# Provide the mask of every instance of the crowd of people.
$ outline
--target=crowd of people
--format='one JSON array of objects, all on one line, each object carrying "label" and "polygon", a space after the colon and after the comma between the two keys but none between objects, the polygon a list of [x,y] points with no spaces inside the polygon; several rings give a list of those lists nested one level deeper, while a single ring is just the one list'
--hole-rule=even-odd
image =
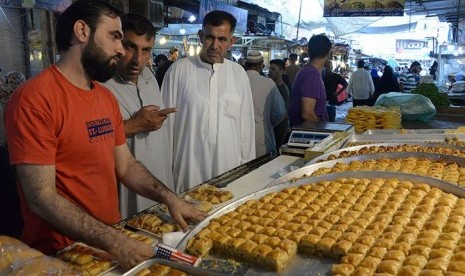
[{"label": "crowd of people", "polygon": [[[152,66],[152,54],[156,30],[147,18],[134,14],[123,14],[105,0],[77,0],[58,19],[55,38],[60,56],[60,60],[23,84],[12,93],[5,108],[5,125],[8,150],[3,153],[15,169],[24,226],[21,239],[27,244],[47,254],[51,254],[77,240],[108,251],[127,269],[153,255],[153,248],[143,243],[129,238],[110,225],[151,206],[156,202],[164,203],[182,229],[187,230],[189,220],[202,220],[207,216],[175,195],[264,154],[276,155],[291,127],[306,121],[334,121],[338,95],[346,89],[352,94],[354,105],[368,104],[371,99],[387,92],[412,89],[419,66],[414,63],[398,82],[389,66],[384,67],[382,78],[374,80],[361,61],[348,82],[332,70],[330,61],[331,41],[324,35],[315,35],[308,42],[308,62],[297,65],[297,54],[290,54],[288,67],[283,59],[270,60],[269,77],[263,75],[264,59],[259,51],[251,50],[243,59],[243,65],[224,58],[236,40],[234,33],[237,21],[231,14],[223,11],[212,11],[205,16],[198,34],[203,47],[198,55],[178,59],[179,51],[173,48],[169,57],[162,55],[155,57],[155,72]],[[12,188],[15,184],[13,179],[6,185]]]}]

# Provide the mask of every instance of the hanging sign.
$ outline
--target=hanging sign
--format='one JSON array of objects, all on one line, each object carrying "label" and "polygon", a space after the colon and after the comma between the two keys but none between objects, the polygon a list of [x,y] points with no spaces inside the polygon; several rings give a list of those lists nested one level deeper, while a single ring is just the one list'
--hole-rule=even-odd
[{"label": "hanging sign", "polygon": [[404,0],[324,0],[323,17],[350,17],[373,16],[403,16],[404,12]]},{"label": "hanging sign", "polygon": [[407,50],[418,50],[427,47],[427,44],[425,40],[421,40],[403,39],[397,39],[396,42],[396,52],[398,53],[402,53]]}]

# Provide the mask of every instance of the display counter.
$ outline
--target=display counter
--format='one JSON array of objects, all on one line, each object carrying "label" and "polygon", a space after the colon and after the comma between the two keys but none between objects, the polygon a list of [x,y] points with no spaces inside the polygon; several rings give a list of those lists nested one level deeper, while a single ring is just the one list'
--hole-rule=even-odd
[{"label": "display counter", "polygon": [[[286,155],[282,155],[273,159],[259,158],[204,183],[220,187],[221,191],[229,192],[233,194],[233,198],[220,204],[212,211],[207,219],[196,226],[192,225],[192,230],[184,235],[192,238],[200,231],[199,226],[206,227],[212,218],[219,218],[220,215],[224,215],[233,210],[240,213],[248,208],[250,204],[239,209],[238,208],[241,204],[245,204],[249,199],[258,199],[266,194],[273,186],[278,193],[285,187],[296,186],[301,179],[302,184],[311,183],[312,179],[306,177],[311,174],[315,177],[320,176],[329,179],[329,181],[340,181],[341,178],[347,179],[348,176],[356,178],[369,178],[371,174],[373,179],[382,178],[386,180],[386,188],[382,189],[384,191],[394,191],[395,187],[390,186],[388,179],[403,177],[408,181],[416,179],[420,183],[426,183],[433,187],[438,187],[444,191],[454,194],[460,198],[465,191],[465,157],[465,149],[456,145],[446,145],[445,140],[441,145],[442,137],[450,136],[450,132],[433,130],[418,130],[411,129],[407,130],[402,130],[402,133],[396,133],[395,131],[391,134],[386,131],[372,131],[364,135],[373,138],[379,142],[384,144],[353,147],[343,149],[339,156],[321,155],[318,160],[324,163],[312,164],[313,162],[300,157]],[[304,225],[307,220],[311,220],[316,223],[325,216],[313,214],[315,210],[311,208],[304,211],[306,205],[316,204],[306,196],[305,202],[299,200],[303,194],[295,194],[291,199],[296,200],[294,204],[300,208],[287,206],[289,198],[284,205],[280,205],[281,197],[274,201],[267,204],[270,209],[256,210],[248,215],[241,218],[247,223],[256,222],[243,219],[252,216],[260,218],[260,222],[268,222],[265,226],[267,230],[266,234],[273,239],[277,239],[277,236],[273,236],[271,232],[279,230],[279,239],[286,231],[292,233],[291,239],[296,239],[295,244],[295,250],[298,246],[300,253],[301,247],[300,238],[308,234],[313,235],[306,240],[311,250],[313,242],[310,238],[316,238],[316,234],[321,234],[323,230],[330,230],[323,227],[316,232],[309,233],[310,229],[304,234],[300,224]],[[460,221],[462,229],[465,229],[465,200],[461,201],[456,207],[454,222],[449,225],[447,229],[451,228],[456,221]],[[314,268],[314,255],[302,255],[295,252],[288,257],[295,258],[309,267]],[[332,198],[333,193],[337,195],[336,191],[341,184],[338,184],[328,190],[319,188],[318,192],[312,193],[316,196],[321,193],[329,193],[326,199]],[[286,217],[289,221],[288,224],[277,226],[270,222],[278,219],[271,219],[269,213],[273,213],[282,220]],[[367,219],[373,218],[375,208],[364,214],[364,220],[358,221],[357,227],[367,226]],[[118,267],[102,275],[123,275],[125,272],[122,268]],[[184,248],[179,250],[185,250],[187,237],[182,241],[183,235],[179,233],[181,235],[177,240],[173,240],[172,246],[175,247],[181,239]],[[345,231],[345,228],[338,224],[337,215],[332,215],[331,223]],[[400,139],[404,139],[402,144],[389,144],[388,137],[395,137],[396,141]],[[430,221],[434,221],[436,212],[427,212],[421,215],[425,217],[432,216]],[[378,229],[379,235],[384,231],[382,227],[388,227],[385,229],[391,229],[394,227],[379,224],[385,220],[378,222],[380,229]],[[389,213],[394,215],[397,211],[399,217],[403,215],[404,211],[395,209],[398,208],[391,205],[395,210]],[[435,144],[429,144],[425,143],[425,136],[431,139],[436,137]],[[383,200],[389,203],[388,196],[379,194],[377,201]],[[258,268],[258,274],[253,273],[249,275],[276,275],[276,273],[269,272],[262,274]],[[399,200],[399,204],[402,204],[404,198],[392,193],[394,199]],[[465,140],[462,133],[453,133],[453,137]],[[155,236],[139,230],[137,233],[157,239]],[[287,177],[288,183],[278,188],[280,181]],[[460,234],[463,236],[463,248],[465,248],[465,231],[456,234],[458,238]],[[327,273],[332,264],[327,263],[324,267],[324,272]],[[329,176],[333,173],[347,173],[343,176]],[[395,220],[398,222],[410,223],[407,217],[403,220]],[[361,142],[360,135],[353,135],[357,138],[355,142]],[[333,199],[343,200],[346,198],[339,195]],[[379,171],[389,171],[390,175],[384,175]],[[386,216],[385,211],[379,214],[380,218]],[[285,205],[289,212],[285,211],[280,211]],[[401,175],[397,176],[398,171],[400,173],[407,173],[410,175]],[[406,184],[401,184],[410,189],[413,187]],[[355,208],[361,208],[361,204],[355,204]],[[317,250],[323,252],[325,247],[323,246]],[[452,198],[452,195],[447,195],[443,198]],[[268,224],[272,225],[277,228],[273,230]],[[380,139],[380,135],[384,135],[385,140]],[[349,207],[349,201],[343,205]],[[334,265],[335,268],[340,268],[340,265]],[[281,274],[280,275],[298,275],[296,274]],[[228,176],[234,176],[234,180],[230,181],[232,178]],[[440,183],[434,186],[434,181]],[[347,183],[343,185],[351,185],[354,183]],[[425,189],[430,189],[422,187],[419,191]],[[339,244],[340,240],[333,240]],[[346,250],[341,253],[342,254],[347,254]],[[399,224],[398,229],[404,226]],[[296,211],[291,217],[290,213]],[[330,153],[336,154],[337,150]],[[279,212],[284,212],[281,217]],[[353,227],[346,223],[345,226]],[[417,141],[411,141],[414,137]],[[460,202],[457,198],[454,202]],[[465,251],[459,253],[465,255]],[[289,267],[293,267],[291,261]],[[335,208],[340,212],[342,209]],[[437,245],[431,244],[432,248]],[[338,234],[337,238],[343,236]],[[366,230],[371,232],[374,229]],[[350,200],[350,204],[355,203]],[[444,209],[442,205],[439,209]],[[291,189],[286,192],[294,191]],[[294,215],[297,216],[293,221]],[[349,191],[340,191],[345,193]],[[421,232],[423,229],[417,229]],[[264,232],[259,234],[263,236]],[[221,256],[219,258],[227,259]],[[413,197],[411,200],[416,201]],[[373,237],[373,241],[377,238]],[[319,240],[315,240],[319,244]],[[355,265],[350,269],[354,269]],[[299,213],[301,209],[303,212]]]},{"label": "display counter", "polygon": [[[267,185],[283,175],[300,168],[304,166],[307,161],[303,158],[293,156],[282,155],[277,157],[256,169],[227,184],[228,185],[222,189],[232,192],[235,200],[264,189]],[[126,272],[120,267],[118,267],[104,274],[106,276],[113,276],[122,275]]]}]

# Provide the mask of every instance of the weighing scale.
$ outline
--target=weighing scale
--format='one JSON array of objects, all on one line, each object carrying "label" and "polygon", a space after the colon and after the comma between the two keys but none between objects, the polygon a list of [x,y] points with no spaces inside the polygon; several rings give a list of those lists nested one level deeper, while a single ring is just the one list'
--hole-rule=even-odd
[{"label": "weighing scale", "polygon": [[334,132],[344,132],[355,133],[353,126],[354,125],[341,123],[323,122],[319,122],[315,123],[311,122],[304,122],[303,124],[297,125],[293,127],[289,136],[288,142],[280,148],[280,153],[283,154],[303,156],[306,148],[312,147],[318,144],[326,145],[332,142],[334,137]]}]

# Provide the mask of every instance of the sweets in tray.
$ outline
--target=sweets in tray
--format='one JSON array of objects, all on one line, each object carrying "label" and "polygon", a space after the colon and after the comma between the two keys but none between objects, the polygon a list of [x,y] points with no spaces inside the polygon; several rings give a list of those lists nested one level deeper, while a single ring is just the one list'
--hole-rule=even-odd
[{"label": "sweets in tray", "polygon": [[186,197],[189,197],[196,200],[210,202],[208,203],[215,204],[220,204],[225,202],[233,198],[233,194],[229,191],[222,190],[212,185],[204,184],[203,184],[186,193]]},{"label": "sweets in tray", "polygon": [[435,146],[427,146],[411,144],[402,144],[404,145],[388,146],[370,146],[368,145],[357,150],[352,150],[342,151],[338,154],[332,154],[328,156],[327,160],[331,160],[341,158],[349,157],[359,155],[379,153],[396,152],[420,152],[442,154],[463,157],[465,157],[465,151],[449,147]]},{"label": "sweets in tray", "polygon": [[188,274],[180,270],[164,265],[156,263],[155,263],[147,268],[143,268],[134,275],[136,276],[140,276],[159,275],[182,276],[187,276]]},{"label": "sweets in tray", "polygon": [[401,113],[399,108],[388,108],[377,106],[373,107],[363,106],[359,106],[357,107],[353,107],[348,110],[346,121],[353,124],[356,133],[362,133],[370,129],[400,129],[402,120]]},{"label": "sweets in tray", "polygon": [[128,220],[127,225],[142,230],[149,232],[159,237],[166,233],[173,232],[180,230],[179,226],[177,224],[171,217],[169,218],[160,214],[150,213],[144,213],[146,214],[141,214]]},{"label": "sweets in tray", "polygon": [[390,178],[375,178],[371,179],[357,178],[341,178],[333,180],[285,188],[278,192],[272,192],[257,199],[247,201],[236,209],[211,220],[208,225],[188,240],[187,249],[190,254],[204,256],[212,253],[242,261],[271,270],[279,270],[287,266],[297,253],[308,256],[318,255],[340,260],[338,264],[331,266],[333,275],[394,275],[460,275],[465,272],[465,200],[425,184]]},{"label": "sweets in tray", "polygon": [[[460,186],[465,187],[465,168],[454,162],[439,160],[435,160],[423,157],[391,158],[387,158],[383,157],[378,159],[359,160],[355,160],[347,163],[339,162],[330,167],[319,168],[311,174],[312,176],[345,171],[383,171],[400,172],[413,174],[432,177],[446,181]],[[307,177],[307,175],[303,175],[302,177]]]},{"label": "sweets in tray", "polygon": [[[106,252],[89,246],[82,243],[76,243],[57,253],[56,257],[70,264],[74,270],[79,272],[82,276],[92,276],[101,275],[117,266],[117,262]],[[115,227],[131,238],[141,241],[150,245],[155,244],[155,240],[151,238],[120,227]]]},{"label": "sweets in tray", "polygon": [[58,253],[57,256],[60,259],[72,265],[73,269],[77,271],[81,274],[85,276],[93,276],[100,275],[116,267],[117,263],[113,261],[109,254],[105,252],[86,245],[80,243],[76,243]]}]

